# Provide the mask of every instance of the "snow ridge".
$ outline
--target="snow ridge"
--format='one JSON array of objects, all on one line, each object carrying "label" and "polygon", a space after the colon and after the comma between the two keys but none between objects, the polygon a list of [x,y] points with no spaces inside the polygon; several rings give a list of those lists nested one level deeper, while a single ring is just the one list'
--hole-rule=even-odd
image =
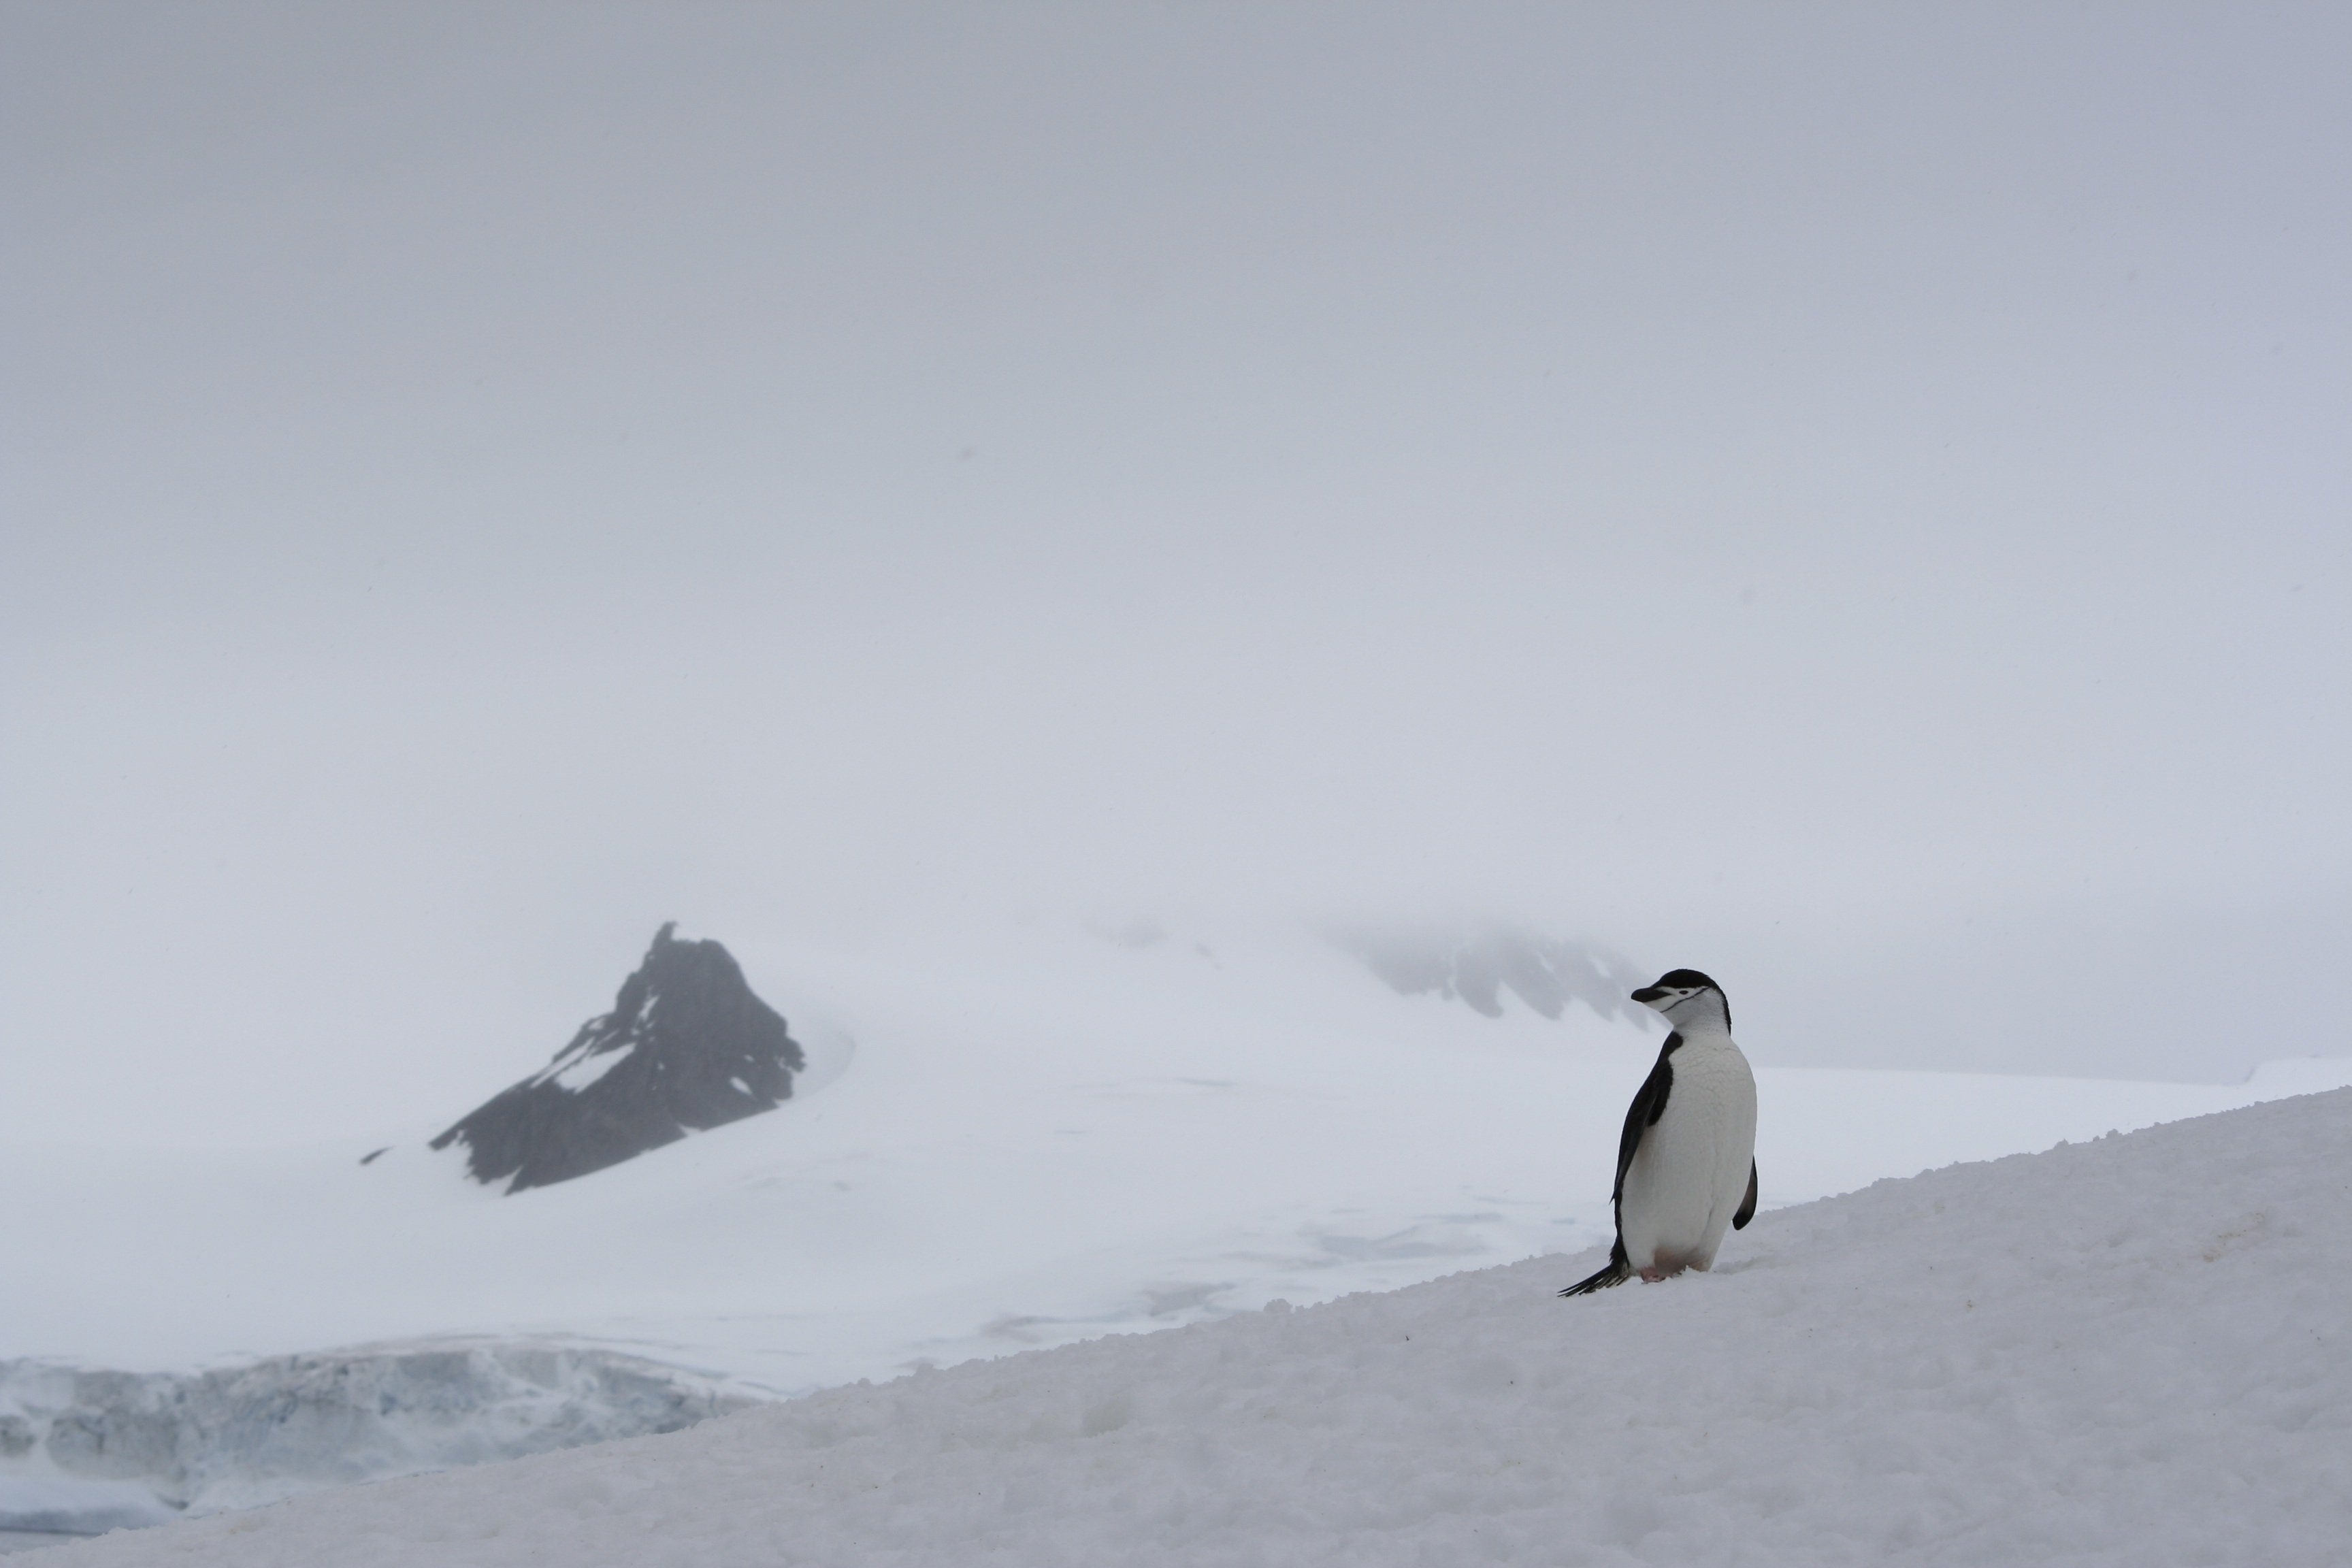
[{"label": "snow ridge", "polygon": [[1550,1294],[1595,1259],[1549,1257],[1391,1292],[1014,1356],[763,1407],[682,1432],[468,1471],[318,1494],[278,1507],[73,1546],[56,1565],[1098,1565],[1789,1563],[2336,1564],[2352,1533],[2352,1370],[2342,1304],[2352,1279],[2352,1091],[2336,1091],[1927,1174],[1759,1217],[1713,1273],[1565,1302]]}]

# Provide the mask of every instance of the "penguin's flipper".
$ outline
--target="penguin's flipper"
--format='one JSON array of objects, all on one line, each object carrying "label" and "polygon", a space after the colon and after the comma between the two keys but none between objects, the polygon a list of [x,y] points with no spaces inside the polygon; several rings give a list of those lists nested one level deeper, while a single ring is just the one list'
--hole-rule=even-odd
[{"label": "penguin's flipper", "polygon": [[1591,1293],[1622,1283],[1631,1274],[1622,1238],[1613,1243],[1609,1263],[1601,1269],[1578,1283],[1560,1290],[1558,1294],[1564,1298]]},{"label": "penguin's flipper", "polygon": [[1654,1068],[1636,1094],[1627,1112],[1622,1129],[1612,1202],[1622,1199],[1625,1176],[1639,1146],[1643,1130],[1657,1123],[1665,1109],[1672,1089],[1674,1076],[1670,1056],[1683,1042],[1678,1032],[1667,1037]]},{"label": "penguin's flipper", "polygon": [[1758,1173],[1755,1162],[1751,1158],[1751,1173],[1745,1196],[1740,1206],[1734,1215],[1731,1223],[1734,1229],[1743,1229],[1753,1216],[1757,1206],[1759,1187]]}]

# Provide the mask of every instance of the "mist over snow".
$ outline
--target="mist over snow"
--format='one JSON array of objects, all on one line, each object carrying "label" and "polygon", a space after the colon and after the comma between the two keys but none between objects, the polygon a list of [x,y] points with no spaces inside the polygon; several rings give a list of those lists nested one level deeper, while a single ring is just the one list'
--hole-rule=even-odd
[{"label": "mist over snow", "polygon": [[1045,921],[1501,922],[1726,978],[1764,1063],[2236,1080],[2263,1058],[2343,1046],[2264,1008],[2266,986],[2328,964],[2347,941],[2347,626],[2352,112],[2338,87],[2351,22],[2324,8],[1756,14],[1742,8],[1109,8],[128,5],[15,8],[0,24],[9,288],[1,295],[0,725],[1,973],[19,1047],[0,1118],[7,1137],[235,1144],[347,1132],[540,1056],[649,925],[903,952]]}]

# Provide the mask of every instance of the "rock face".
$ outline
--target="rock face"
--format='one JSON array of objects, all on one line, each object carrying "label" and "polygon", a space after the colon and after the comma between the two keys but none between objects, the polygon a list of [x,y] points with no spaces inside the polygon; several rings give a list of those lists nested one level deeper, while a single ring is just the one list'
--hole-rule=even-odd
[{"label": "rock face", "polygon": [[432,1142],[436,1151],[462,1142],[472,1177],[486,1184],[509,1178],[509,1194],[585,1175],[699,1131],[773,1109],[791,1097],[793,1075],[805,1066],[802,1047],[790,1037],[784,1019],[751,992],[740,966],[718,942],[675,939],[675,922],[662,926],[640,967],[622,984],[612,1013],[589,1020],[545,1069],[495,1096]]}]

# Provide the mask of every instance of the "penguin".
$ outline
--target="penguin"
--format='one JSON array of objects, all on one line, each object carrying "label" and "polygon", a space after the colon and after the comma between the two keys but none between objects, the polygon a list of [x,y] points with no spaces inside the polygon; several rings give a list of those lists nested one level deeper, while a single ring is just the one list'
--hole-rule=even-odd
[{"label": "penguin", "polygon": [[1755,1160],[1756,1098],[1753,1071],[1732,1038],[1727,1000],[1720,987],[1702,972],[1677,968],[1630,996],[1661,1014],[1675,1026],[1628,1110],[1621,1137],[1612,1201],[1617,1232],[1608,1266],[1559,1293],[1563,1297],[1585,1294],[1622,1283],[1636,1273],[1652,1283],[1691,1268],[1710,1269],[1727,1227],[1743,1229],[1754,1214],[1759,1192]]}]

